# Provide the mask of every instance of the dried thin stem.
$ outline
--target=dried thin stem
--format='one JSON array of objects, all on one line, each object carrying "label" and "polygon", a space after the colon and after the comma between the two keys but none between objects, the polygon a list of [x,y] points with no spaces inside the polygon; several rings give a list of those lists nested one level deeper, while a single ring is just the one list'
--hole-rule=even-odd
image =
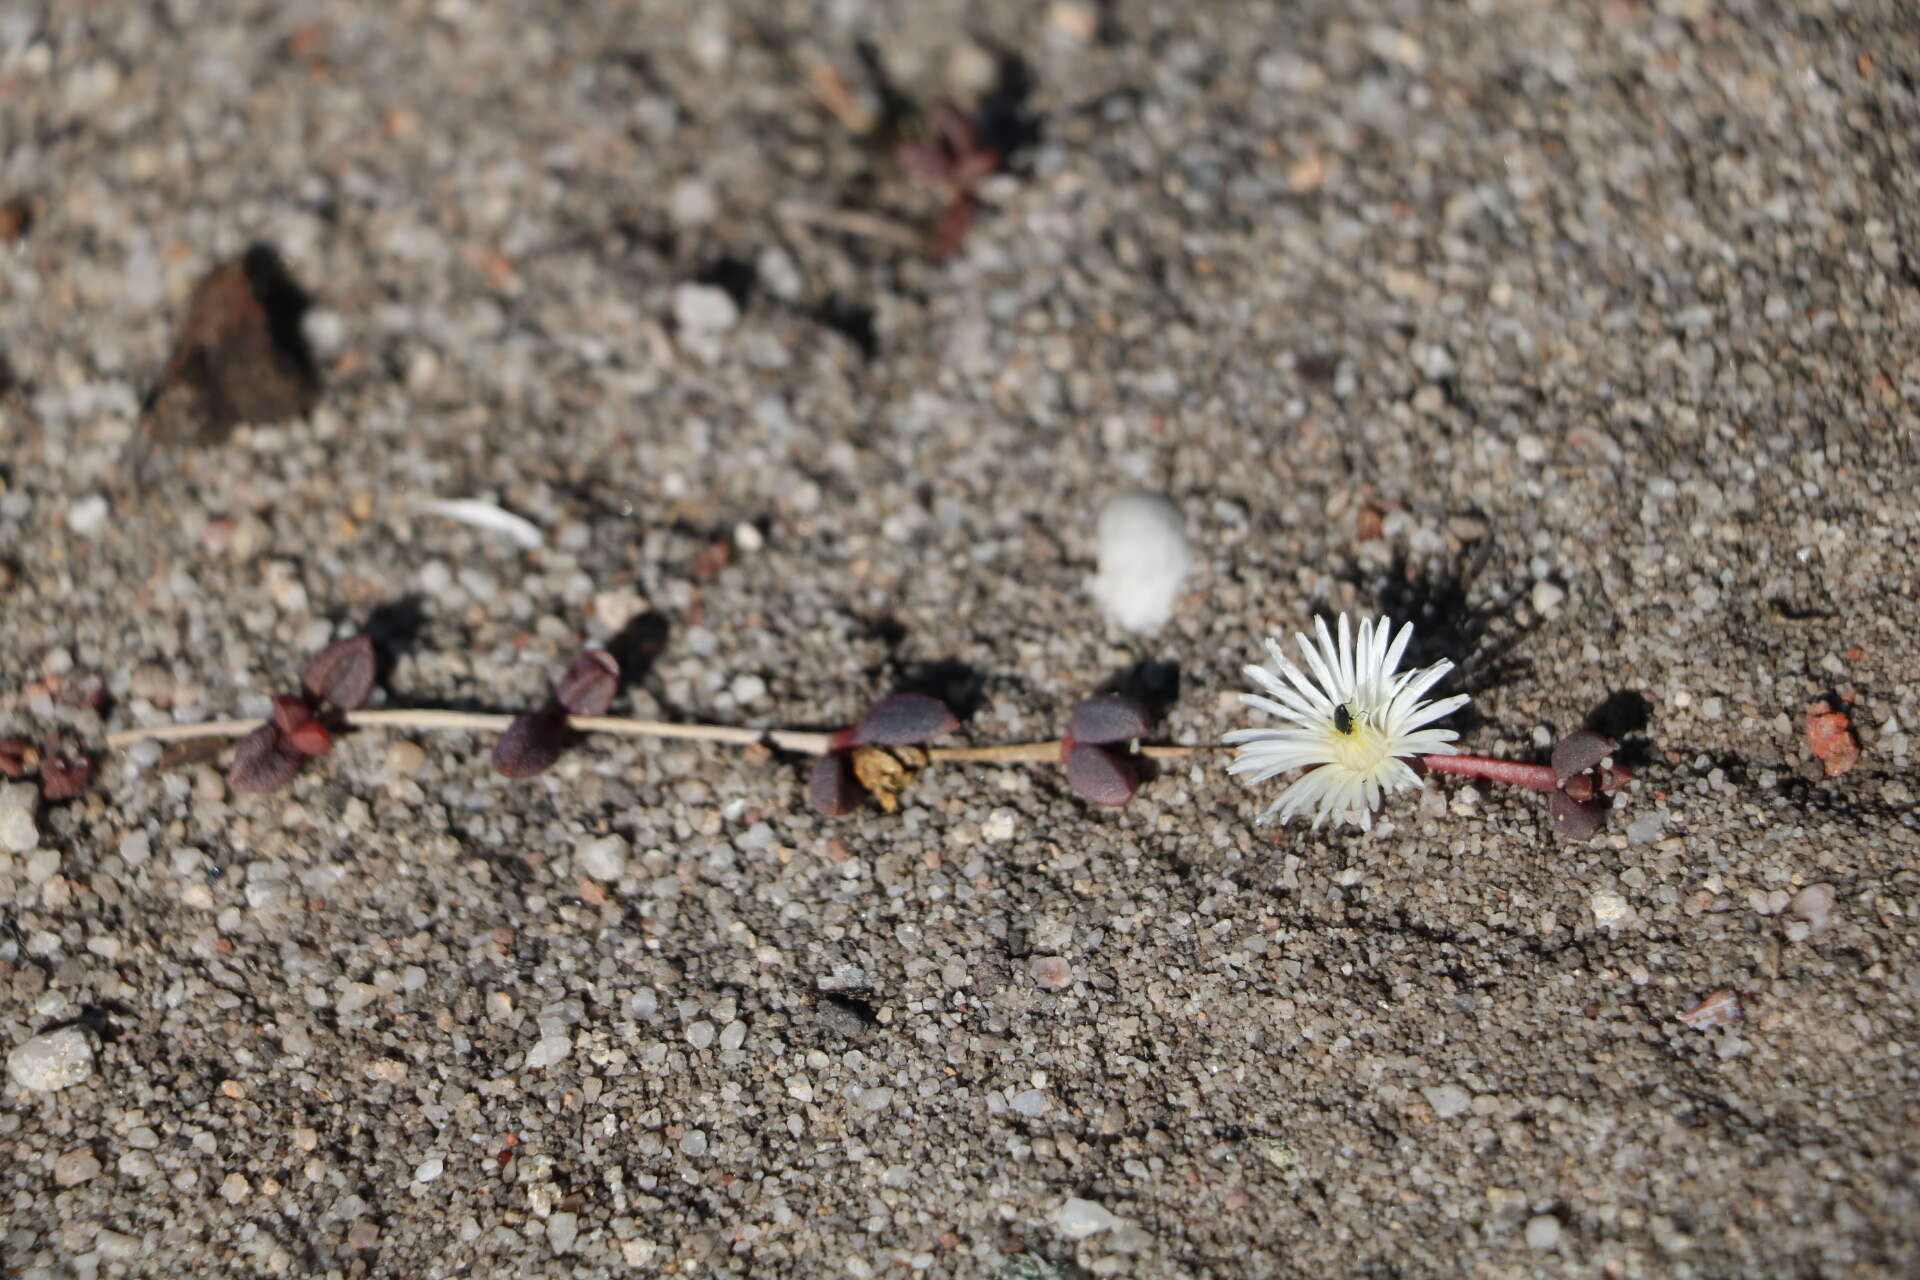
[{"label": "dried thin stem", "polygon": [[[799,754],[820,756],[829,753],[834,735],[821,732],[678,723],[609,716],[568,716],[568,726],[579,732],[688,741],[714,742],[740,746],[763,745]],[[498,734],[506,730],[515,716],[428,708],[389,708],[346,712],[342,719],[352,728],[463,731]],[[259,719],[148,726],[108,733],[105,745],[117,749],[142,741],[176,741],[242,737],[259,727]],[[1056,741],[967,748],[933,748],[928,752],[932,761],[958,763],[1058,762],[1062,743]],[[1152,759],[1178,759],[1217,749],[1211,746],[1145,746],[1138,753]]]},{"label": "dried thin stem", "polygon": [[916,250],[924,248],[924,237],[905,224],[881,216],[853,210],[827,207],[795,201],[783,201],[775,207],[776,216],[782,221],[802,226],[821,228],[859,237],[874,239]]},{"label": "dried thin stem", "polygon": [[[932,748],[928,750],[929,759],[935,762],[982,763],[1059,762],[1062,744],[1058,739],[1046,742],[1013,744],[986,747]],[[1195,746],[1141,746],[1137,754],[1154,759],[1177,759],[1226,748],[1209,745]]]},{"label": "dried thin stem", "polygon": [[[762,744],[803,754],[821,755],[827,752],[830,734],[788,730],[764,730],[741,727],[684,724],[605,716],[570,716],[568,723],[576,731],[635,737],[718,742],[743,746]],[[516,717],[503,714],[477,713],[427,708],[393,708],[347,712],[343,718],[351,728],[447,730],[502,734]],[[106,736],[107,746],[117,749],[143,740],[164,741],[242,737],[258,726],[258,720],[229,720],[199,723],[151,726],[114,732]]]}]

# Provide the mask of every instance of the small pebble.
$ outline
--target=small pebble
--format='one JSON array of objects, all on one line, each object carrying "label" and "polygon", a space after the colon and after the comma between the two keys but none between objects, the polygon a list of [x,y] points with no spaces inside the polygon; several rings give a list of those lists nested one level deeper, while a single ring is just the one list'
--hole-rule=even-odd
[{"label": "small pebble", "polygon": [[89,1181],[103,1170],[102,1163],[91,1148],[83,1147],[67,1153],[56,1160],[53,1169],[53,1179],[60,1187],[72,1187]]},{"label": "small pebble", "polygon": [[541,1037],[527,1054],[524,1065],[530,1069],[541,1069],[551,1067],[568,1057],[572,1048],[571,1040],[563,1033]]},{"label": "small pebble", "polygon": [[1071,965],[1065,958],[1058,956],[1036,956],[1029,961],[1029,970],[1036,983],[1045,988],[1057,990],[1071,986],[1073,979]]},{"label": "small pebble", "polygon": [[564,1212],[554,1214],[547,1219],[546,1230],[548,1244],[555,1253],[567,1253],[573,1249],[578,1233],[578,1218],[576,1214]]},{"label": "small pebble", "polygon": [[576,848],[575,855],[576,866],[581,873],[600,881],[610,883],[618,881],[625,873],[629,855],[629,844],[622,836],[611,835],[585,841]]},{"label": "small pebble", "polygon": [[1192,557],[1179,510],[1165,494],[1147,492],[1124,493],[1109,501],[1099,516],[1097,527],[1097,570],[1090,584],[1091,595],[1110,621],[1127,630],[1148,633],[1159,630],[1169,620],[1182,583],[1191,567]]},{"label": "small pebble", "polygon": [[424,749],[414,742],[399,738],[388,745],[383,755],[383,770],[389,778],[409,777],[420,771],[426,765],[427,755]]},{"label": "small pebble", "polygon": [[697,1020],[686,1028],[685,1035],[688,1042],[696,1049],[703,1050],[711,1046],[715,1038],[715,1029],[709,1021]]},{"label": "small pebble", "polygon": [[1456,1085],[1423,1086],[1420,1091],[1426,1099],[1438,1118],[1449,1119],[1466,1111],[1471,1104],[1471,1095],[1464,1089]]},{"label": "small pebble", "polygon": [[679,1150],[686,1156],[697,1158],[705,1155],[708,1148],[707,1138],[703,1131],[696,1129],[690,1129],[682,1137],[679,1144]]},{"label": "small pebble", "polygon": [[144,1243],[140,1237],[110,1229],[103,1229],[96,1234],[95,1245],[103,1259],[118,1261],[134,1259],[144,1253]]},{"label": "small pebble", "polygon": [[1015,1094],[1009,1100],[1010,1107],[1016,1112],[1029,1118],[1035,1118],[1045,1113],[1050,1108],[1050,1100],[1045,1092],[1037,1089],[1028,1089]]},{"label": "small pebble", "polygon": [[429,1183],[439,1178],[444,1171],[444,1160],[442,1156],[434,1155],[423,1161],[416,1167],[413,1177],[416,1183]]},{"label": "small pebble", "polygon": [[737,1020],[731,1022],[721,1031],[718,1042],[721,1049],[728,1052],[739,1050],[744,1043],[747,1033],[747,1028],[744,1022]]},{"label": "small pebble", "polygon": [[1554,1248],[1558,1243],[1561,1232],[1561,1223],[1552,1215],[1538,1215],[1528,1221],[1525,1228],[1525,1239],[1528,1246],[1536,1250],[1545,1250]]},{"label": "small pebble", "polygon": [[683,283],[676,288],[673,301],[674,317],[680,328],[688,333],[722,333],[732,330],[739,321],[739,309],[730,294],[717,286]]},{"label": "small pebble", "polygon": [[69,508],[67,514],[67,525],[72,532],[82,537],[95,537],[104,527],[110,514],[110,507],[106,497],[96,494],[92,494],[75,501]]},{"label": "small pebble", "polygon": [[36,813],[38,804],[38,790],[31,782],[0,784],[0,852],[22,853],[35,849],[39,841]]},{"label": "small pebble", "polygon": [[1069,1197],[1056,1212],[1054,1218],[1056,1227],[1069,1238],[1077,1240],[1118,1227],[1122,1220],[1098,1203],[1078,1197]]},{"label": "small pebble", "polygon": [[79,1026],[68,1026],[34,1036],[13,1050],[8,1059],[9,1075],[16,1084],[35,1092],[52,1092],[78,1084],[88,1079],[93,1072],[94,1050],[91,1039]]}]

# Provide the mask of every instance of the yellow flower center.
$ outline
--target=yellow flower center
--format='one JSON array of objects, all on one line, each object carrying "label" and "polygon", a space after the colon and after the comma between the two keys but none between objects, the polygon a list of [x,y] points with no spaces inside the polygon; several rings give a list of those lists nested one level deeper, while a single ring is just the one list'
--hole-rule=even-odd
[{"label": "yellow flower center", "polygon": [[1333,738],[1336,764],[1359,774],[1371,774],[1388,756],[1388,739],[1371,724],[1366,716],[1345,708],[1346,714],[1336,714]]}]

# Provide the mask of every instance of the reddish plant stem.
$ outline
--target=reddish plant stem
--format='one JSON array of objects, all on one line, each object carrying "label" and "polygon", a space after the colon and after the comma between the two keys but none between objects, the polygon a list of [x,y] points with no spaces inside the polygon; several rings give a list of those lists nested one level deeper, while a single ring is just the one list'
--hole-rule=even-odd
[{"label": "reddish plant stem", "polygon": [[1554,792],[1560,787],[1552,768],[1546,765],[1535,765],[1470,755],[1430,755],[1422,759],[1428,770],[1507,783],[1545,792]]},{"label": "reddish plant stem", "polygon": [[[1551,767],[1470,755],[1427,755],[1421,762],[1431,771],[1473,777],[1521,786],[1548,793],[1563,789]],[[1631,772],[1622,766],[1614,765],[1594,771],[1601,791],[1610,792],[1617,790],[1631,781]]]}]

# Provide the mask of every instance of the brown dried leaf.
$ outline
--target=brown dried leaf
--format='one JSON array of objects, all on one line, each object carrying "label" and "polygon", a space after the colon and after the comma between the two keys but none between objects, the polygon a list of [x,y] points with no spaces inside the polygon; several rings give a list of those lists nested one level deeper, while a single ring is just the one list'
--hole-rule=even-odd
[{"label": "brown dried leaf", "polygon": [[1806,738],[1812,754],[1822,762],[1827,777],[1835,777],[1848,772],[1859,762],[1860,750],[1852,730],[1850,717],[1845,711],[1831,706],[1826,699],[1819,699],[1809,705],[1806,715]]},{"label": "brown dried leaf", "polygon": [[299,325],[309,301],[272,249],[256,245],[241,258],[213,270],[197,284],[177,333],[174,351],[142,417],[146,436],[157,442],[218,442],[240,423],[266,424],[306,414],[317,399],[320,380]]},{"label": "brown dried leaf", "polygon": [[302,685],[311,696],[344,710],[353,710],[363,705],[372,692],[378,669],[377,654],[370,635],[362,633],[328,645],[311,659],[302,675]]},{"label": "brown dried leaf", "polygon": [[1706,1031],[1739,1020],[1743,1014],[1740,995],[1730,987],[1713,993],[1694,1006],[1677,1014],[1678,1018],[1692,1029]]},{"label": "brown dried leaf", "polygon": [[916,773],[928,763],[929,757],[926,751],[914,746],[902,744],[890,746],[861,746],[851,754],[854,775],[874,797],[885,812],[894,813],[899,807],[899,796],[911,783]]}]

